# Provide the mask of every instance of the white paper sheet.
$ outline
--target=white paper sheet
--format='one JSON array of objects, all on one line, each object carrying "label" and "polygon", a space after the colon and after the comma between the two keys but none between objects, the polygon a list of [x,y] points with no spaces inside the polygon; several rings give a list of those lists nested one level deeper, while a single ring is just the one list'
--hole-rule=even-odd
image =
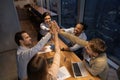
[{"label": "white paper sheet", "polygon": [[45,46],[45,50],[44,51],[42,50],[39,52],[37,53],[40,54],[48,52],[51,52],[52,50],[51,51],[51,46]]},{"label": "white paper sheet", "polygon": [[59,71],[57,76],[57,80],[65,80],[67,78],[71,77],[70,73],[68,71],[65,66],[61,66],[63,67],[59,68]]}]

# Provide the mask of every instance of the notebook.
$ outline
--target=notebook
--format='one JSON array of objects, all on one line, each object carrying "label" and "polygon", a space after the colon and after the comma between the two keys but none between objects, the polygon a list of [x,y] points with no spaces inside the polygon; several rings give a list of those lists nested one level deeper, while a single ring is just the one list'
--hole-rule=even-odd
[{"label": "notebook", "polygon": [[72,62],[72,67],[73,73],[75,78],[84,77],[88,75],[87,72],[87,71],[83,65],[83,63],[81,62]]},{"label": "notebook", "polygon": [[71,77],[71,76],[66,67],[65,66],[61,66],[63,67],[60,67],[57,75],[57,80],[64,80],[70,77]]}]

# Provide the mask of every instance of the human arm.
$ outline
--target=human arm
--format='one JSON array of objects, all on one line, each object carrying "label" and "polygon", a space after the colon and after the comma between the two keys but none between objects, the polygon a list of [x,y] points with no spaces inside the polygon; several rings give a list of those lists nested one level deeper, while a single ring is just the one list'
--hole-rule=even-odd
[{"label": "human arm", "polygon": [[[83,48],[84,46],[78,44],[74,44],[71,48],[70,46],[70,51],[75,51],[79,49],[79,48]],[[87,37],[85,33],[83,32],[78,36],[80,39],[87,40]]]},{"label": "human arm", "polygon": [[49,31],[50,30],[47,26],[46,28],[47,25],[44,24],[46,23],[41,23],[40,25],[40,29]]},{"label": "human arm", "polygon": [[65,32],[69,33],[74,34],[74,28],[72,26],[71,28],[63,29]]},{"label": "human arm", "polygon": [[82,46],[86,46],[88,43],[88,41],[81,39],[80,39],[77,37],[73,35],[66,32],[60,31],[59,34],[60,34],[72,41],[74,43],[76,43]]},{"label": "human arm", "polygon": [[24,59],[28,60],[32,58],[35,54],[39,52],[48,41],[51,37],[51,35],[52,34],[48,33],[43,37],[42,38],[34,47],[27,49],[22,49],[18,50],[17,54],[18,54],[20,58],[22,57]]},{"label": "human arm", "polygon": [[26,73],[26,67],[30,59],[42,49],[43,47],[51,37],[51,34],[49,33],[45,35],[46,36],[42,38],[34,47],[30,48],[28,48],[20,46],[17,51],[17,62],[18,70],[18,74],[20,78],[21,79],[22,79],[27,76]]},{"label": "human arm", "polygon": [[80,45],[76,44],[71,47],[64,47],[60,49],[63,51],[75,51],[79,49],[80,47]]},{"label": "human arm", "polygon": [[80,47],[81,49],[81,46],[77,44],[76,44],[69,48],[70,50],[71,51],[75,51],[79,49]]},{"label": "human arm", "polygon": [[56,31],[58,31],[60,30],[60,28],[55,20],[51,21],[51,22],[49,25],[51,34],[55,28]]},{"label": "human arm", "polygon": [[[51,66],[49,69],[48,73],[49,71],[49,75],[50,74],[55,77],[57,77],[58,69],[59,71],[60,61],[60,50],[58,38],[58,34],[57,31],[53,31],[54,35],[54,39],[55,49],[55,53],[52,65]],[[55,30],[56,30],[56,29],[55,28]]]}]

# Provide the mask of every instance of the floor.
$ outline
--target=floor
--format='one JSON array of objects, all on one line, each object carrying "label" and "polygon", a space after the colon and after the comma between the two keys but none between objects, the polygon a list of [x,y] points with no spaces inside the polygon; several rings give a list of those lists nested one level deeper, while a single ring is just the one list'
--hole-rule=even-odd
[{"label": "floor", "polygon": [[17,72],[16,59],[16,50],[9,50],[11,51],[7,51],[5,52],[0,54],[0,80],[17,80]]}]

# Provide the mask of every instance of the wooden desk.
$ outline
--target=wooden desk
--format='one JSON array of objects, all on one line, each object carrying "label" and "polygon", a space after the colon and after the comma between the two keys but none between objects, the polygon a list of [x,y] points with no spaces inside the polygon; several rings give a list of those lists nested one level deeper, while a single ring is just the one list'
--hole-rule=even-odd
[{"label": "wooden desk", "polygon": [[[89,72],[88,75],[89,76],[78,78],[74,78],[71,64],[71,60],[73,62],[77,62],[81,61],[73,52],[63,51],[61,51],[61,61],[60,66],[65,66],[71,75],[71,77],[66,79],[67,80],[101,80],[97,77],[93,77],[92,74],[91,76]],[[44,54],[47,58],[53,57],[54,56],[54,52],[52,52]],[[60,47],[68,47],[60,40],[59,39],[60,43]],[[66,59],[65,60],[65,58],[66,58]]]}]

